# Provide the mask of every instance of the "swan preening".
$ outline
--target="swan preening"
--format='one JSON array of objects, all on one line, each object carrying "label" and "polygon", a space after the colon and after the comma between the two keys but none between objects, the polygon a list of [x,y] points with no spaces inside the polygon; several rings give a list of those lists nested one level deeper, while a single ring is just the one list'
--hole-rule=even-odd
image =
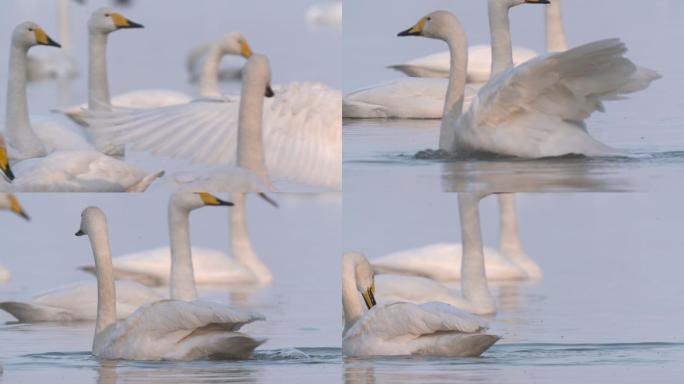
[{"label": "swan preening", "polygon": [[547,54],[513,68],[507,13],[510,7],[524,3],[518,0],[503,2],[489,1],[493,48],[492,77],[480,90],[465,113],[463,107],[467,68],[467,38],[456,16],[446,11],[432,12],[399,36],[421,36],[443,40],[449,45],[452,64],[440,137],[440,150],[462,153],[483,152],[529,158],[553,157],[571,154],[594,156],[609,156],[623,153],[591,138],[583,121],[594,112],[603,110],[603,101],[643,89],[660,76],[654,71],[639,69],[624,56],[626,49],[623,43],[616,39],[603,40],[574,48],[564,52]]},{"label": "swan preening", "polygon": [[[30,220],[30,218],[24,210],[18,200],[14,195],[7,193],[0,193],[0,210],[6,210],[12,212],[26,220]],[[8,269],[1,265],[0,266],[0,282],[8,281],[11,277],[11,273]]]},{"label": "swan preening", "polygon": [[[231,169],[219,169],[213,174],[224,180],[222,191],[241,192],[265,192],[273,189],[271,180],[292,181],[312,185],[338,189],[341,185],[341,96],[338,92],[320,84],[304,84],[294,83],[271,90],[269,85],[271,74],[269,61],[264,55],[252,55],[244,68],[242,93],[239,105],[233,99],[219,98],[202,98],[186,104],[147,110],[115,110],[111,112],[94,112],[88,120],[94,131],[105,141],[120,145],[131,143],[133,149],[176,158],[186,158],[198,163],[210,165],[237,165],[257,176],[263,183],[256,191],[253,185],[259,185],[254,178],[239,175],[227,177]],[[215,178],[202,175],[200,181],[210,179],[214,189],[217,182]],[[264,101],[264,95],[271,96],[274,90],[275,96]]]},{"label": "swan preening", "polygon": [[[219,304],[196,300],[196,293],[192,279],[192,266],[189,252],[173,256],[171,299],[153,302],[142,306],[126,319],[116,321],[117,293],[111,260],[105,214],[98,208],[91,207],[84,210],[78,236],[88,235],[95,260],[98,294],[97,316],[92,351],[94,356],[109,359],[148,360],[193,360],[207,358],[242,359],[250,357],[255,348],[265,340],[255,339],[239,331],[243,325],[263,319],[262,315],[252,312],[233,309]],[[207,194],[185,194],[177,198],[182,199],[188,209],[205,205],[225,205],[229,204]]]},{"label": "swan preening", "polygon": [[373,268],[361,253],[348,253],[343,256],[342,267],[342,296],[344,316],[344,325],[342,350],[346,356],[361,357],[400,355],[453,356],[479,356],[496,342],[500,337],[486,334],[486,325],[481,319],[443,303],[431,302],[420,304],[397,302],[384,305],[376,303]]}]

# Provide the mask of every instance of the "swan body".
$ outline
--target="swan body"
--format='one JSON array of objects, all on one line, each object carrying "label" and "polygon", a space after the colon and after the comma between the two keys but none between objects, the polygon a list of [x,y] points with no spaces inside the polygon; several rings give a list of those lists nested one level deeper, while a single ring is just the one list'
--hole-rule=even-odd
[{"label": "swan body", "polygon": [[[415,78],[448,78],[450,69],[450,53],[446,51],[411,60],[403,64],[389,66],[388,68],[393,69]],[[484,83],[489,80],[491,73],[491,66],[492,58],[490,45],[476,45],[468,47],[468,62],[467,83]],[[513,59],[515,65],[519,65],[537,57],[539,53],[531,49],[520,47],[513,47]],[[442,101],[443,96],[446,92],[442,93]]]},{"label": "swan body", "polygon": [[306,12],[306,19],[309,24],[339,27],[342,25],[342,11],[343,7],[341,1],[334,1],[326,3],[311,5]]},{"label": "swan body", "polygon": [[660,76],[652,70],[637,71],[637,67],[623,56],[626,51],[625,45],[616,39],[604,40],[588,44],[563,52],[544,55],[516,67],[512,65],[508,11],[510,7],[524,3],[519,0],[499,2],[491,0],[489,4],[492,39],[494,47],[492,77],[479,91],[467,112],[463,113],[463,101],[467,64],[467,39],[458,19],[451,13],[443,11],[432,12],[409,30],[402,32],[401,36],[415,35],[444,40],[449,45],[452,58],[450,81],[440,138],[440,149],[459,153],[486,152],[509,156],[532,158],[552,157],[573,154],[592,156],[611,156],[623,153],[591,138],[583,121],[594,112],[603,110],[603,101],[613,99],[635,90],[643,89]]},{"label": "swan body", "polygon": [[[389,82],[353,92],[345,96],[343,102],[343,118],[393,118],[416,119],[441,119],[444,111],[444,98],[448,84],[447,79],[439,79],[408,78],[394,80]],[[477,92],[477,86],[467,86],[465,105],[469,105],[470,100]]]},{"label": "swan body", "polygon": [[[266,167],[257,171],[243,162],[239,166],[254,172],[269,186],[271,179],[297,182],[306,184],[338,189],[341,185],[341,97],[339,92],[320,84],[304,83],[293,83],[276,89],[275,97],[263,100],[264,89],[270,78],[270,69],[265,57],[255,54],[247,63],[245,68],[253,67],[251,78],[244,74],[241,102],[236,103],[234,98],[204,98],[182,105],[144,111],[116,111],[109,113],[95,113],[88,119],[91,126],[103,139],[117,144],[132,143],[134,149],[177,158],[189,158],[195,162],[210,165],[233,165],[239,161],[239,154],[248,151],[264,157]],[[240,129],[240,121],[244,121],[244,129]],[[262,161],[255,158],[251,163]]]},{"label": "swan body", "polygon": [[[236,310],[219,304],[196,300],[196,293],[192,279],[192,267],[187,265],[190,260],[190,251],[185,249],[173,253],[171,300],[162,300],[147,304],[139,308],[128,318],[116,321],[116,292],[108,240],[106,218],[100,209],[92,207],[85,209],[82,215],[81,228],[76,235],[88,235],[93,249],[98,287],[98,302],[96,326],[92,350],[94,356],[109,359],[145,360],[192,360],[210,358],[239,359],[248,358],[264,340],[252,338],[238,331],[242,326],[257,320],[263,320],[263,316],[253,312]],[[184,212],[175,217],[180,226],[186,221],[190,210],[206,205],[228,205],[211,195],[183,193],[172,196]],[[171,238],[172,244],[187,243],[180,239]],[[185,281],[178,278],[184,275],[190,279]],[[189,296],[186,302],[183,296]]]},{"label": "swan body", "polygon": [[466,357],[479,356],[496,342],[500,338],[485,333],[486,327],[482,320],[446,304],[434,302],[423,304],[400,302],[388,304],[376,304],[373,272],[372,268],[364,256],[358,253],[348,253],[343,256],[342,280],[343,304],[345,323],[343,334],[342,350],[345,355],[355,357],[387,356],[396,355],[416,355]]},{"label": "swan body", "polygon": [[[88,281],[68,285],[51,290],[36,296],[28,302],[0,302],[0,308],[15,317],[18,321],[27,323],[46,322],[95,321],[97,312],[97,283],[93,281]],[[146,287],[137,283],[126,281],[121,281],[116,283],[117,295],[117,319],[126,318],[142,305],[163,299],[161,295]]]}]

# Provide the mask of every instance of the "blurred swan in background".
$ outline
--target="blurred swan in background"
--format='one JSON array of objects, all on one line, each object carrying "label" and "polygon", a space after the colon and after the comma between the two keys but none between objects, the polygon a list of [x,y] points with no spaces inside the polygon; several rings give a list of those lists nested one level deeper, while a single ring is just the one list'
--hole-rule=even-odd
[{"label": "blurred swan in background", "polygon": [[[211,358],[241,359],[250,357],[256,347],[266,341],[253,338],[238,331],[243,325],[265,318],[257,313],[233,309],[220,304],[196,300],[189,249],[189,243],[184,263],[178,263],[181,255],[174,255],[172,271],[175,280],[183,277],[191,279],[182,286],[171,285],[171,299],[158,301],[139,307],[130,317],[116,322],[117,302],[117,290],[115,285],[108,240],[106,218],[100,209],[92,207],[84,210],[80,229],[76,235],[89,235],[95,261],[98,286],[98,301],[96,325],[92,350],[93,356],[108,359],[145,360],[191,360]],[[185,194],[188,211],[205,205],[207,196],[196,194]]]},{"label": "blurred swan in background", "polygon": [[[513,194],[501,194],[497,196],[499,202],[500,232],[500,251],[487,247],[483,247],[486,270],[486,276],[489,281],[496,280],[540,280],[543,274],[541,269],[527,254],[524,250],[519,236],[517,215],[515,209],[515,198]],[[409,275],[419,276],[443,282],[453,282],[461,279],[461,267],[463,248],[462,244],[452,243],[434,244],[419,248],[397,252],[372,260],[372,264],[376,272],[382,274]]]},{"label": "blurred swan in background", "polygon": [[[233,193],[232,198],[233,205],[230,210],[230,234],[231,252],[229,257],[222,251],[197,247],[191,248],[194,281],[198,284],[214,285],[233,284],[269,284],[272,280],[272,275],[269,269],[257,256],[250,239],[247,227],[245,209],[246,199],[243,193]],[[150,286],[158,286],[170,283],[171,256],[174,252],[168,247],[159,248],[130,254],[114,258],[113,263],[115,279],[132,280]],[[174,237],[178,236],[189,239],[187,232],[174,218],[182,207],[175,207],[179,202],[172,198],[169,204],[169,216],[170,236]],[[83,270],[94,273],[94,267],[84,267]],[[206,201],[212,200],[207,196]],[[179,231],[183,232],[182,236]]]},{"label": "blurred swan in background", "polygon": [[[0,211],[8,211],[12,212],[28,221],[30,219],[20,204],[18,200],[14,195],[7,193],[0,193]],[[11,272],[4,266],[0,265],[0,282],[5,282],[11,279]]]},{"label": "blurred swan in background", "polygon": [[233,80],[241,79],[242,67],[234,68],[220,68],[221,61],[225,55],[238,55],[248,59],[253,54],[251,49],[243,35],[237,32],[231,32],[222,36],[216,41],[212,43],[199,45],[191,50],[186,59],[186,69],[192,82],[198,81],[200,88],[200,96],[221,96],[221,92],[218,85],[218,81]]},{"label": "blurred swan in background", "polygon": [[447,304],[436,302],[421,304],[398,302],[387,304],[376,304],[373,268],[361,253],[347,253],[343,256],[342,267],[342,298],[345,323],[343,333],[342,350],[345,355],[353,357],[387,356],[394,355],[456,356],[463,357],[479,356],[496,342],[500,337],[485,334],[487,328],[484,321],[477,317],[459,310]]},{"label": "blurred swan in background", "polygon": [[[266,56],[254,55],[248,61],[244,72],[241,103],[226,98],[202,98],[186,104],[147,110],[118,110],[92,113],[88,120],[94,131],[104,141],[119,145],[131,143],[133,149],[176,158],[186,158],[205,165],[232,165],[238,162],[240,167],[256,174],[268,190],[272,190],[271,180],[291,181],[321,187],[339,189],[341,185],[341,99],[339,92],[320,84],[305,84],[293,83],[282,87],[270,88],[270,65]],[[244,174],[225,178],[226,185],[222,191],[245,192],[262,192],[253,190],[254,177],[245,179]],[[230,169],[218,170],[217,175],[227,175]],[[272,97],[275,90],[275,97],[263,100],[264,95]],[[192,178],[184,184],[192,184]]]},{"label": "blurred swan in background", "polygon": [[[593,112],[603,110],[602,102],[648,87],[651,82],[660,77],[656,72],[644,69],[637,71],[637,67],[623,56],[626,51],[625,45],[616,39],[598,41],[562,52],[542,56],[514,68],[512,62],[508,13],[510,7],[521,4],[520,0],[497,2],[491,0],[489,6],[493,46],[493,78],[481,88],[467,112],[463,113],[463,97],[466,84],[467,52],[467,38],[458,20],[452,13],[442,11],[434,12],[420,20],[416,25],[400,34],[405,37],[415,35],[444,40],[449,45],[452,55],[450,82],[440,136],[440,150],[469,154],[474,151],[529,158],[553,157],[571,154],[592,156],[621,155],[621,152],[595,140],[589,135],[584,122]],[[527,3],[540,3],[536,0],[526,0]]]},{"label": "blurred swan in background", "polygon": [[62,50],[56,54],[48,55],[29,55],[27,64],[28,78],[29,81],[37,81],[45,79],[66,78],[73,78],[78,76],[79,70],[77,62],[73,54],[71,34],[71,20],[70,13],[71,2],[74,1],[80,4],[84,4],[86,0],[57,0],[57,23],[59,31],[58,36],[60,42],[62,46]]},{"label": "blurred swan in background", "polygon": [[306,14],[306,19],[309,24],[318,25],[337,27],[341,27],[343,18],[342,13],[343,6],[341,0],[337,0],[335,1],[313,5],[308,8]]}]

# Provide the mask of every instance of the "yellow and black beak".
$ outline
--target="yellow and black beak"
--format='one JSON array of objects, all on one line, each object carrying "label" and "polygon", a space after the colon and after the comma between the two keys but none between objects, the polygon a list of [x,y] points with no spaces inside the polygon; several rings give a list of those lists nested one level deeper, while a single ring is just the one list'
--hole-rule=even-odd
[{"label": "yellow and black beak", "polygon": [[275,93],[272,88],[270,84],[267,84],[265,92],[265,97],[270,98],[274,97],[275,95]]},{"label": "yellow and black beak", "polygon": [[374,296],[375,292],[375,288],[374,283],[372,286],[362,293],[362,296],[365,302],[368,309],[370,309],[376,305],[377,304]]},{"label": "yellow and black beak", "polygon": [[420,21],[410,28],[404,31],[400,32],[397,36],[401,37],[406,36],[421,36],[425,27],[425,25],[427,22],[427,17],[423,17]]},{"label": "yellow and black beak", "polygon": [[39,45],[52,46],[56,47],[61,48],[61,45],[53,40],[45,33],[43,29],[39,28],[35,28],[33,31],[35,35],[36,40]]},{"label": "yellow and black beak", "polygon": [[83,230],[79,229],[75,234],[75,236],[79,236],[78,237],[86,235],[85,234],[85,232]]},{"label": "yellow and black beak", "polygon": [[9,197],[10,203],[10,210],[21,217],[30,222],[30,218],[23,209],[20,204],[18,200],[14,195],[10,195]]},{"label": "yellow and black beak", "polygon": [[249,45],[246,40],[242,39],[240,41],[240,53],[245,59],[249,59],[253,54],[253,53]]},{"label": "yellow and black beak", "polygon": [[198,193],[203,203],[208,206],[232,206],[235,205],[231,202],[224,201],[209,193],[203,192],[199,193]]},{"label": "yellow and black beak", "polygon": [[118,13],[113,13],[112,12],[111,17],[115,25],[118,29],[128,29],[139,28],[143,28],[145,27],[141,24],[136,23],[126,18],[120,14]]},{"label": "yellow and black beak", "polygon": [[525,0],[525,3],[528,4],[550,4],[550,1],[548,0]]},{"label": "yellow and black beak", "polygon": [[11,181],[15,179],[15,177],[11,169],[9,162],[9,160],[6,148],[2,147],[0,147],[0,168],[7,178]]}]

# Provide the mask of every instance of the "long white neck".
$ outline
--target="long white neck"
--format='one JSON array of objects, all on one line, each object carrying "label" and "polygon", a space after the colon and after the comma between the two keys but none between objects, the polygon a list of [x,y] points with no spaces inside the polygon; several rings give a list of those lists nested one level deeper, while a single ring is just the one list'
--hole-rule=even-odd
[{"label": "long white neck", "polygon": [[494,4],[491,0],[488,8],[491,38],[492,56],[491,78],[513,66],[513,58],[511,37],[509,15],[509,8],[503,5]]},{"label": "long white neck", "polygon": [[107,74],[107,45],[108,35],[95,32],[90,32],[89,37],[89,99],[88,109],[95,111],[109,110],[111,105],[108,79]]},{"label": "long white neck", "polygon": [[10,49],[9,72],[6,103],[6,130],[9,143],[23,158],[46,156],[46,151],[41,141],[32,129],[29,118],[27,94],[26,88],[27,84],[27,58],[28,48],[19,46],[12,44]]},{"label": "long white neck", "polygon": [[538,279],[542,277],[542,273],[541,269],[527,254],[523,248],[518,229],[518,221],[515,203],[515,194],[500,194],[498,197],[500,213],[500,250],[512,261],[526,272],[529,278],[534,279]]},{"label": "long white neck", "polygon": [[361,300],[357,287],[355,273],[356,263],[354,258],[345,256],[342,262],[342,272],[341,276],[342,282],[342,300],[345,326],[344,324],[343,335],[349,330],[364,313],[364,305]]},{"label": "long white neck", "polygon": [[242,89],[239,113],[238,140],[238,166],[244,168],[253,172],[261,178],[263,182],[272,188],[271,182],[266,167],[265,162],[263,142],[263,107],[265,87],[251,85],[249,79],[245,79]]},{"label": "long white neck", "polygon": [[96,328],[95,333],[96,336],[112,324],[116,322],[117,317],[116,312],[116,291],[109,243],[106,224],[104,227],[89,231],[89,237],[95,261],[98,291],[98,298]]},{"label": "long white neck", "polygon": [[455,122],[463,113],[464,98],[467,76],[467,64],[468,60],[467,39],[466,34],[458,24],[457,27],[449,30],[448,36],[444,39],[449,47],[450,55],[450,66],[449,83],[446,96],[442,122],[441,121],[440,140],[439,144],[441,149],[450,150],[454,139],[454,133],[453,126]]},{"label": "long white neck", "polygon": [[568,48],[562,17],[560,0],[551,0],[551,4],[546,6],[545,18],[546,40],[546,48],[548,52],[562,52],[567,50]]},{"label": "long white neck", "polygon": [[206,97],[216,97],[221,96],[221,92],[218,80],[219,67],[223,56],[223,52],[217,44],[213,44],[209,49],[206,56],[203,68],[200,75],[199,84],[199,91],[201,96]]},{"label": "long white neck", "polygon": [[231,245],[233,257],[243,266],[253,273],[260,283],[267,283],[272,281],[272,275],[270,271],[257,256],[252,246],[247,226],[245,209],[246,197],[244,193],[233,193],[231,197],[234,205],[230,210],[230,216]]},{"label": "long white neck", "polygon": [[487,283],[482,240],[480,223],[479,206],[480,197],[474,194],[466,193],[459,193],[458,198],[462,234],[463,252],[461,267],[461,284],[464,299],[474,307],[481,313],[491,313],[495,312],[495,305],[494,300],[489,291]]},{"label": "long white neck", "polygon": [[70,21],[70,12],[71,0],[59,0],[58,9],[58,15],[59,41],[62,47],[63,52],[68,55],[71,55],[72,51]]},{"label": "long white neck", "polygon": [[195,285],[191,251],[189,225],[189,212],[186,210],[174,205],[172,198],[168,207],[169,220],[169,232],[171,248],[171,270],[170,295],[171,299],[190,301],[197,299],[197,293]]}]

